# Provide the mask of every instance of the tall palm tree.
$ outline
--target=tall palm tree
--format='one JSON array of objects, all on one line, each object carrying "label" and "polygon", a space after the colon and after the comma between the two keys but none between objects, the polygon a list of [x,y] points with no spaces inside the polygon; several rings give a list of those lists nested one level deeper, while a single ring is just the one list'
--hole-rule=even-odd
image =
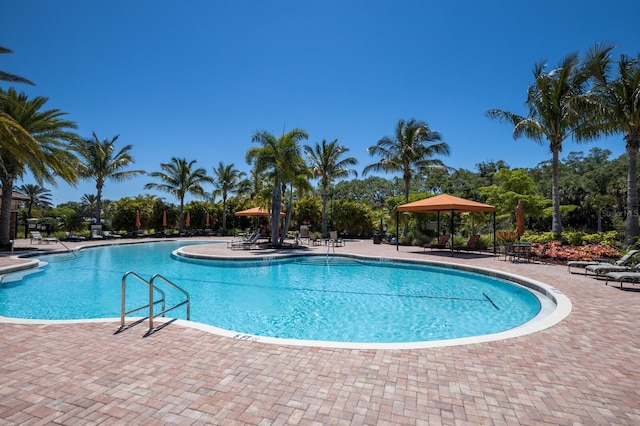
[{"label": "tall palm tree", "polygon": [[552,232],[558,234],[562,232],[560,209],[559,174],[559,155],[564,141],[572,136],[578,143],[587,140],[579,128],[585,125],[584,115],[577,110],[575,100],[585,95],[589,80],[589,76],[579,58],[579,54],[575,52],[566,56],[557,67],[549,72],[545,72],[547,65],[545,61],[536,63],[533,70],[534,82],[528,89],[526,104],[530,113],[525,117],[514,113],[496,109],[489,110],[487,114],[489,118],[514,126],[513,134],[514,140],[524,136],[542,145],[544,137],[548,142],[552,156]]},{"label": "tall palm tree", "polygon": [[[405,203],[409,202],[410,183],[415,173],[424,172],[435,169],[449,169],[441,160],[433,157],[437,155],[449,156],[450,148],[448,144],[442,141],[441,135],[432,129],[423,121],[413,118],[407,122],[401,118],[396,125],[394,137],[384,136],[375,145],[367,149],[371,156],[377,155],[381,157],[379,162],[366,166],[363,170],[363,176],[371,171],[398,172],[403,173]],[[407,225],[405,224],[403,235],[407,234]]]},{"label": "tall palm tree", "polygon": [[316,177],[320,179],[320,183],[322,203],[322,222],[321,229],[324,236],[327,232],[326,208],[328,195],[328,188],[335,178],[348,177],[351,173],[357,176],[357,171],[348,167],[357,164],[357,160],[353,157],[340,158],[350,150],[344,146],[338,145],[337,139],[329,143],[323,139],[321,143],[316,143],[314,147],[308,145],[303,148]]},{"label": "tall palm tree", "polygon": [[97,202],[97,195],[93,194],[84,194],[80,200],[83,213],[83,216],[88,217],[95,214],[97,207],[96,208]]},{"label": "tall palm tree", "polygon": [[[273,190],[271,204],[272,211],[271,222],[273,245],[281,246],[286,236],[286,225],[278,241],[275,240],[279,233],[280,214],[282,207],[282,196],[287,185],[292,184],[302,174],[302,170],[306,167],[302,158],[299,142],[304,139],[309,139],[306,131],[296,128],[278,138],[266,131],[256,131],[252,137],[252,142],[259,143],[262,147],[253,147],[248,150],[245,156],[247,163],[253,165],[258,173],[266,172],[273,183]],[[291,208],[287,213],[287,225],[290,219]]]},{"label": "tall palm tree", "polygon": [[107,180],[118,182],[124,181],[145,173],[143,170],[122,170],[135,162],[130,152],[132,145],[127,145],[115,152],[115,143],[119,136],[116,136],[111,139],[99,140],[94,131],[91,139],[77,141],[74,145],[74,150],[79,156],[83,163],[79,164],[79,172],[81,177],[85,179],[91,179],[95,181],[97,193],[96,198],[96,223],[101,224],[102,191]]},{"label": "tall palm tree", "polygon": [[609,55],[603,55],[597,51],[590,51],[589,56],[590,72],[595,82],[593,96],[589,98],[595,108],[596,119],[591,121],[598,124],[594,130],[596,135],[603,135],[624,134],[624,138],[628,160],[626,223],[624,246],[628,247],[636,243],[640,234],[640,225],[638,219],[639,204],[637,180],[637,161],[640,145],[640,53],[635,58],[622,54],[617,64],[618,76],[612,80],[609,75],[610,68],[614,65]]},{"label": "tall palm tree", "polygon": [[16,188],[17,191],[25,195],[29,199],[26,201],[27,213],[27,217],[31,217],[33,207],[38,207],[47,208],[52,207],[52,195],[51,191],[38,184],[23,184]]},{"label": "tall palm tree", "polygon": [[[6,143],[6,140],[12,138],[11,133],[18,132],[22,133],[22,138],[30,138],[29,133],[22,128],[13,118],[2,111],[0,111],[0,140],[4,140],[3,144]],[[4,81],[12,83],[22,83],[34,85],[34,83],[20,76],[0,70],[0,81]],[[10,49],[0,46],[0,54],[14,53]],[[0,91],[0,97],[6,96],[5,92]]]},{"label": "tall palm tree", "polygon": [[48,99],[43,97],[37,97],[31,100],[23,93],[18,94],[13,88],[5,92],[0,88],[0,112],[19,125],[22,130],[17,129],[11,125],[3,126],[5,131],[0,131],[0,182],[3,192],[0,208],[0,246],[6,247],[10,245],[10,211],[15,180],[29,171],[40,185],[45,182],[55,185],[57,176],[74,186],[77,179],[77,171],[76,167],[78,160],[69,148],[70,141],[76,140],[77,136],[67,130],[76,128],[75,123],[62,119],[64,113],[56,109],[42,110]]},{"label": "tall palm tree", "polygon": [[222,197],[223,206],[222,219],[222,228],[223,234],[226,230],[227,208],[226,208],[228,196],[235,193],[247,191],[251,184],[246,178],[246,174],[243,172],[235,168],[233,163],[225,166],[221,161],[217,168],[213,168],[213,181],[214,189],[212,193],[213,198],[219,195]]},{"label": "tall palm tree", "polygon": [[161,171],[149,173],[149,176],[159,179],[162,183],[147,183],[144,189],[156,189],[171,194],[179,200],[179,230],[182,231],[184,227],[184,199],[187,194],[191,194],[205,198],[205,192],[202,186],[203,183],[213,183],[213,179],[206,174],[206,170],[202,168],[193,169],[194,165],[197,161],[193,160],[189,162],[183,158],[172,157],[170,163],[161,163]]}]

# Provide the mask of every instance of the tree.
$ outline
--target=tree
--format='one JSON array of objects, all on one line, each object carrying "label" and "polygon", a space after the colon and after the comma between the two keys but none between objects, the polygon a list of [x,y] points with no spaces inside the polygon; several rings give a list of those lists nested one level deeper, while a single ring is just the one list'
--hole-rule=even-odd
[{"label": "tree", "polygon": [[626,221],[624,246],[628,247],[636,243],[640,234],[640,226],[638,218],[639,202],[637,180],[637,159],[640,146],[640,53],[635,58],[622,54],[617,64],[618,77],[612,80],[609,75],[609,70],[612,66],[612,62],[609,56],[593,50],[590,55],[590,70],[595,82],[593,95],[589,100],[593,102],[596,119],[596,127],[592,129],[595,135],[603,135],[624,134],[627,154],[629,158],[627,185]]},{"label": "tree", "polygon": [[79,165],[79,172],[81,177],[85,179],[93,179],[96,184],[96,223],[100,225],[101,221],[102,191],[107,180],[118,182],[124,181],[145,173],[143,170],[123,170],[135,161],[130,153],[132,145],[126,145],[117,152],[115,152],[115,143],[119,136],[115,136],[111,140],[107,139],[100,141],[94,131],[91,139],[83,140],[78,140],[74,145],[74,150],[84,162]]},{"label": "tree", "polygon": [[[371,156],[377,155],[382,158],[379,162],[366,166],[363,170],[363,176],[372,171],[377,172],[382,171],[386,173],[391,172],[401,172],[403,176],[405,201],[406,204],[409,199],[410,183],[415,173],[420,172],[426,173],[430,170],[437,169],[449,169],[440,159],[432,158],[436,155],[450,155],[450,146],[441,140],[441,136],[438,132],[434,131],[424,122],[413,118],[407,122],[401,118],[397,123],[394,137],[385,136],[367,150]],[[406,235],[408,227],[404,226],[403,235]]]},{"label": "tree", "polygon": [[213,179],[214,190],[212,194],[214,199],[219,194],[222,198],[223,205],[222,220],[222,228],[223,234],[226,230],[227,218],[227,202],[228,196],[235,193],[248,191],[252,185],[246,178],[246,173],[234,168],[234,163],[225,166],[221,161],[217,168],[212,169],[214,174]]},{"label": "tree", "polygon": [[27,217],[31,217],[33,207],[48,208],[52,207],[52,195],[51,191],[38,184],[24,184],[17,187],[16,190],[29,198],[26,203],[27,211]]},{"label": "tree", "polygon": [[326,206],[328,195],[328,188],[334,179],[344,177],[353,174],[357,176],[357,171],[348,167],[357,164],[357,160],[353,157],[340,158],[349,150],[346,147],[339,145],[337,139],[329,143],[323,139],[321,143],[316,143],[314,147],[308,146],[304,146],[304,151],[316,177],[320,179],[320,183],[322,204],[322,224],[321,228],[323,236],[327,234]]},{"label": "tree", "polygon": [[[252,142],[259,143],[262,147],[253,147],[248,150],[245,156],[247,163],[254,166],[258,174],[266,172],[268,177],[273,184],[271,203],[271,231],[273,245],[277,247],[282,245],[287,232],[286,226],[285,226],[279,240],[275,240],[279,233],[280,213],[282,209],[282,197],[287,185],[292,185],[300,175],[302,170],[306,167],[302,158],[299,142],[304,139],[308,139],[308,134],[304,130],[296,128],[278,138],[266,131],[256,131],[252,137]],[[290,221],[291,209],[287,213],[286,224]]]},{"label": "tree", "polygon": [[149,173],[149,176],[159,179],[162,183],[147,183],[144,189],[155,189],[169,193],[179,200],[179,229],[181,233],[184,226],[184,199],[187,194],[191,194],[205,198],[205,192],[202,186],[203,183],[212,183],[213,179],[206,174],[206,170],[202,168],[193,169],[194,165],[197,161],[193,160],[189,162],[183,158],[172,157],[171,162],[167,163],[161,163],[161,171]]},{"label": "tree", "polygon": [[43,97],[37,97],[31,100],[23,93],[18,94],[15,90],[10,88],[6,93],[0,89],[0,114],[11,118],[20,128],[10,125],[2,126],[0,133],[0,182],[3,191],[0,209],[0,247],[10,247],[10,212],[15,179],[23,176],[28,169],[39,185],[45,182],[55,185],[56,177],[61,178],[73,186],[77,180],[77,172],[76,168],[78,160],[69,149],[69,143],[78,137],[67,130],[76,128],[75,123],[62,119],[64,113],[56,109],[42,110],[48,99]]},{"label": "tree", "polygon": [[525,117],[514,113],[496,109],[489,110],[487,114],[489,118],[514,126],[513,134],[514,140],[524,136],[540,144],[543,144],[543,137],[547,139],[552,156],[552,232],[559,234],[563,231],[560,210],[559,171],[559,155],[564,141],[571,137],[580,142],[590,139],[590,135],[581,131],[581,126],[586,128],[585,114],[576,107],[576,100],[585,95],[590,76],[586,71],[587,66],[581,63],[577,51],[566,56],[557,67],[549,72],[544,72],[548,64],[544,61],[536,63],[533,70],[534,82],[528,89],[526,103],[530,113]]}]

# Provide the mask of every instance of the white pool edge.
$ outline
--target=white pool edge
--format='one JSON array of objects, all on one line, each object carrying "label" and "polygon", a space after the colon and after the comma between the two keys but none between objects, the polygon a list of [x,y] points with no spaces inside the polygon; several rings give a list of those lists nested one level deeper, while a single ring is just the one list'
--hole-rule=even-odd
[{"label": "white pool edge", "polygon": [[[534,318],[519,326],[502,332],[462,338],[412,342],[382,343],[362,343],[310,340],[289,339],[260,336],[236,332],[197,322],[164,318],[154,318],[154,322],[161,323],[171,321],[176,324],[230,338],[253,342],[281,345],[328,348],[363,349],[419,349],[444,347],[484,343],[520,337],[542,331],[559,323],[571,313],[572,304],[569,298],[557,288],[545,283],[511,273],[485,268],[448,262],[414,260],[410,259],[373,257],[354,254],[341,253],[340,256],[358,258],[363,260],[430,265],[479,273],[485,275],[506,280],[514,284],[522,286],[533,293],[541,303],[541,310]],[[81,319],[75,320],[43,320],[6,317],[0,315],[0,323],[23,324],[45,324],[115,323],[119,325],[120,318]],[[202,255],[194,255],[190,253],[185,257],[211,260],[242,261],[247,259],[233,259]],[[146,321],[126,332],[133,332],[144,327]],[[128,322],[139,321],[140,317],[127,317]],[[258,256],[252,260],[274,260],[273,256],[263,259]],[[179,249],[173,252],[181,257],[184,253]]]}]

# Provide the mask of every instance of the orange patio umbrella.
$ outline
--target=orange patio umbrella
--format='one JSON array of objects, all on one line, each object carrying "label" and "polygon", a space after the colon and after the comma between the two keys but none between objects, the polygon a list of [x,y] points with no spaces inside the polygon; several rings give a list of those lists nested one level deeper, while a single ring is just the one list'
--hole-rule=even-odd
[{"label": "orange patio umbrella", "polygon": [[167,226],[167,215],[165,210],[163,213],[162,224],[162,226],[166,228]]},{"label": "orange patio umbrella", "polygon": [[210,216],[209,212],[207,212],[205,222],[205,228],[209,228],[210,226]]},{"label": "orange patio umbrella", "polygon": [[140,212],[138,209],[136,212],[136,217],[135,226],[138,228],[140,228],[141,224],[140,216]]},{"label": "orange patio umbrella", "polygon": [[187,212],[185,220],[185,227],[188,228],[190,227],[190,212]]},{"label": "orange patio umbrella", "polygon": [[[235,216],[239,216],[260,217],[269,217],[271,213],[267,210],[261,207],[256,207],[249,209],[236,212],[235,211]],[[280,213],[281,217],[283,217],[287,215],[283,212]]]}]

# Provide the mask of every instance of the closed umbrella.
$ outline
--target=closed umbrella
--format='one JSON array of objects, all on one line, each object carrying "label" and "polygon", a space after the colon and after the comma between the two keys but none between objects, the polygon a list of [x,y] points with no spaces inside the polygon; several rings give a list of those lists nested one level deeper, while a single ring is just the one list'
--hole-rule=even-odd
[{"label": "closed umbrella", "polygon": [[190,212],[187,212],[186,218],[185,221],[185,227],[188,228],[190,227]]},{"label": "closed umbrella", "polygon": [[210,226],[210,216],[209,212],[207,212],[205,222],[205,228],[209,228]]},{"label": "closed umbrella", "polygon": [[520,236],[524,234],[525,223],[524,212],[524,207],[521,201],[519,201],[516,207],[516,232],[518,236]]},{"label": "closed umbrella", "polygon": [[165,210],[163,213],[162,224],[162,225],[165,229],[167,226],[167,215]]},{"label": "closed umbrella", "polygon": [[136,217],[135,226],[138,228],[140,228],[141,224],[140,217],[140,212],[138,209],[136,212]]}]

